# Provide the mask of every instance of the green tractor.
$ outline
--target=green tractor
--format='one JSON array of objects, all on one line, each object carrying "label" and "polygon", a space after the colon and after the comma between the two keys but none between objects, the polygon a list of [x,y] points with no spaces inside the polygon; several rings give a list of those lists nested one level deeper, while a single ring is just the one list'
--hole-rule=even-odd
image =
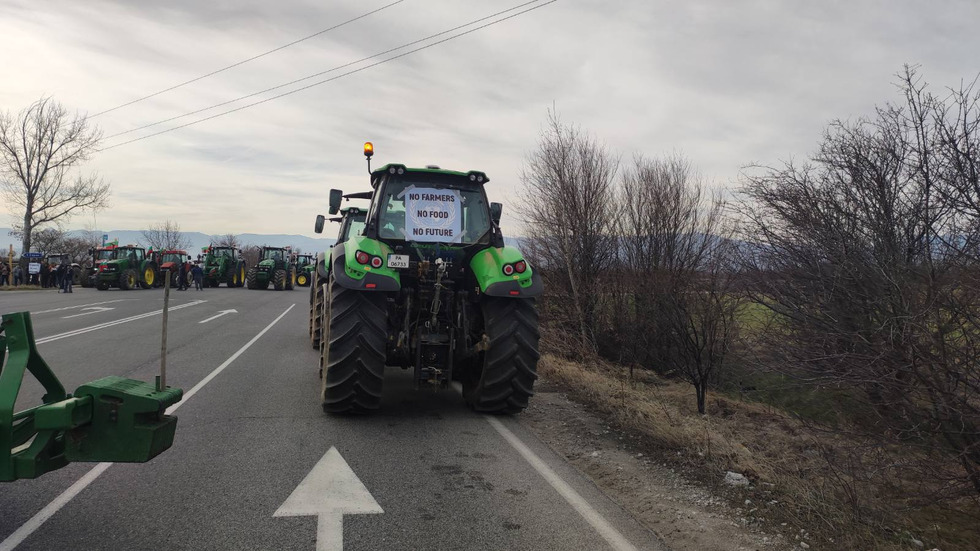
[{"label": "green tractor", "polygon": [[203,287],[218,287],[223,281],[229,288],[236,287],[244,286],[246,276],[245,263],[238,248],[211,245],[207,248],[203,266],[204,276]]},{"label": "green tractor", "polygon": [[292,290],[296,280],[296,272],[295,267],[291,262],[289,249],[280,247],[261,247],[258,264],[246,272],[245,281],[248,289],[267,289],[271,282],[275,290]]},{"label": "green tractor", "polygon": [[112,287],[117,287],[123,290],[129,290],[139,287],[145,289],[152,288],[157,282],[157,263],[148,255],[143,247],[132,245],[127,245],[113,248],[111,259],[107,260],[99,267],[99,271],[96,276],[96,286],[98,290],[106,290]]},{"label": "green tractor", "polygon": [[[538,357],[538,318],[534,300],[544,290],[541,281],[518,249],[506,246],[499,225],[502,205],[488,202],[484,186],[489,179],[480,171],[458,172],[435,167],[415,168],[390,163],[371,173],[370,160],[374,148],[366,143],[371,187],[371,204],[363,231],[335,245],[330,252],[318,255],[317,272],[324,294],[314,296],[313,315],[321,316],[321,401],[327,413],[370,413],[380,407],[386,365],[414,370],[415,387],[447,388],[452,380],[461,382],[464,400],[476,411],[494,414],[515,414],[525,409],[533,392]],[[344,195],[340,190],[330,190],[330,214],[337,213]]]},{"label": "green tractor", "polygon": [[[327,281],[332,263],[327,252],[328,258],[321,262],[314,261],[313,266],[310,299],[310,321],[309,325],[311,341],[314,350],[320,350],[321,344],[321,325],[322,319],[321,310],[324,303],[324,288],[323,283]],[[347,240],[350,235],[360,235],[364,229],[367,210],[356,207],[338,209],[341,216],[329,218],[329,222],[340,222],[340,230],[335,245]],[[362,192],[342,196],[343,199],[360,198],[370,199],[371,192]],[[321,214],[316,219],[315,232],[319,234],[323,232],[325,219]],[[323,277],[319,276],[320,271],[325,272]],[[316,266],[322,266],[321,270],[316,270]],[[320,369],[322,375],[322,354]]]},{"label": "green tractor", "polygon": [[310,254],[298,254],[294,256],[294,263],[296,267],[296,285],[303,287],[310,286],[312,279],[314,256]]}]

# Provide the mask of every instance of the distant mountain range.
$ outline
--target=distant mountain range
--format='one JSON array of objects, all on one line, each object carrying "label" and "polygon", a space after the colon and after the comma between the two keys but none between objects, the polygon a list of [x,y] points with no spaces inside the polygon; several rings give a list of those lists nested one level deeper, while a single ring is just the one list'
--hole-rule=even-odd
[{"label": "distant mountain range", "polygon": [[[300,235],[278,234],[260,234],[244,233],[237,236],[242,246],[255,245],[263,245],[283,247],[288,246],[301,252],[314,253],[328,250],[336,240],[332,238],[311,238]],[[95,234],[108,234],[108,241],[118,240],[120,244],[147,244],[140,230],[114,230],[108,231],[96,230]],[[203,247],[207,247],[214,240],[221,239],[221,235],[213,236],[199,232],[182,232],[190,241],[189,253],[199,252]],[[20,250],[20,240],[10,235],[11,228],[0,228],[0,247],[6,252],[12,243],[16,255]],[[505,238],[505,242],[509,245],[517,245],[518,239],[512,238]],[[75,230],[68,233],[75,235],[86,233],[80,230]],[[331,226],[330,230],[337,232],[336,228]]]},{"label": "distant mountain range", "polygon": [[[248,233],[237,235],[243,246],[253,245],[290,246],[303,252],[315,252],[328,250],[334,243],[336,239],[320,238],[311,238],[300,235],[278,234],[257,234]],[[136,230],[96,230],[95,234],[108,234],[108,241],[118,240],[120,244],[147,244],[141,231]],[[220,235],[213,236],[199,232],[182,232],[190,241],[188,252],[199,251],[221,237]],[[0,228],[0,244],[4,251],[8,250],[9,245],[13,245],[15,254],[20,251],[20,240],[10,235],[11,228]],[[68,232],[74,235],[88,233],[84,231],[77,230]]]}]

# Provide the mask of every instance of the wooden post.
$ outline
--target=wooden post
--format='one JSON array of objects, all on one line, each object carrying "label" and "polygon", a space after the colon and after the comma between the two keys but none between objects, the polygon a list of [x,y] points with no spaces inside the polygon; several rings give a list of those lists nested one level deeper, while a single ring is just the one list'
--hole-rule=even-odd
[{"label": "wooden post", "polygon": [[170,270],[163,270],[164,284],[164,302],[162,316],[162,333],[160,375],[158,386],[158,390],[163,390],[167,389],[166,378],[167,336],[169,302],[170,288]]}]

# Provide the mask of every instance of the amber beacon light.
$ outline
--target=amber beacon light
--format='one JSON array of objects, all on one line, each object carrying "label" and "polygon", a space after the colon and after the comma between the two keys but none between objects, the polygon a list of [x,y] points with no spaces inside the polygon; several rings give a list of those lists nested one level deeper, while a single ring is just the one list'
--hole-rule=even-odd
[{"label": "amber beacon light", "polygon": [[372,142],[365,142],[364,145],[364,155],[369,158],[374,155],[374,150]]}]

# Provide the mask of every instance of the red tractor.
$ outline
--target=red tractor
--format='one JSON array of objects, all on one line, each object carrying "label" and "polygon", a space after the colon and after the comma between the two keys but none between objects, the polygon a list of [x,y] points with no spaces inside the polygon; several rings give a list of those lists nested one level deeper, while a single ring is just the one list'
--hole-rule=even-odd
[{"label": "red tractor", "polygon": [[171,287],[179,287],[180,270],[181,264],[185,264],[185,281],[188,286],[193,285],[193,277],[191,273],[191,258],[185,250],[164,250],[158,253],[159,265],[160,272],[162,277],[164,270],[170,270]]},{"label": "red tractor", "polygon": [[113,258],[113,251],[116,245],[109,245],[107,246],[89,249],[89,253],[92,257],[91,262],[91,266],[87,266],[82,269],[80,282],[83,287],[96,287],[96,279],[101,266]]}]

